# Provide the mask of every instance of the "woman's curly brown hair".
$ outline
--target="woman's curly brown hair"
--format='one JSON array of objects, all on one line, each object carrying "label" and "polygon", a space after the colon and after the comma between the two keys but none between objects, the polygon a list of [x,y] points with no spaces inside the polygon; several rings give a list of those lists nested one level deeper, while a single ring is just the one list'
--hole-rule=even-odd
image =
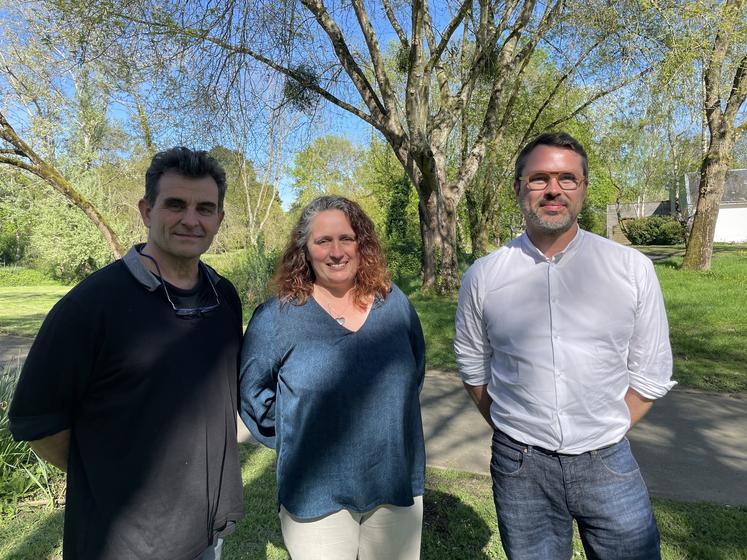
[{"label": "woman's curly brown hair", "polygon": [[310,264],[306,247],[309,239],[312,221],[319,213],[329,210],[340,210],[346,215],[355,234],[359,256],[359,263],[353,290],[353,303],[361,308],[365,308],[372,295],[385,298],[390,288],[390,276],[386,266],[386,261],[372,221],[364,212],[357,203],[341,196],[321,196],[310,202],[302,211],[299,219],[292,231],[290,240],[282,256],[273,280],[279,298],[286,302],[291,301],[301,306],[311,297],[316,277]]}]

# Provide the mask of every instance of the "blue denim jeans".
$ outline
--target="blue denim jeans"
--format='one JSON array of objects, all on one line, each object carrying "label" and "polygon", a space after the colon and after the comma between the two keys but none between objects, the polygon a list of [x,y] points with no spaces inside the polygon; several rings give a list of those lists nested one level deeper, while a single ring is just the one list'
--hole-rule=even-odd
[{"label": "blue denim jeans", "polygon": [[572,520],[576,520],[588,560],[647,560],[660,558],[659,536],[646,487],[626,439],[608,447],[578,455],[563,455],[542,450],[516,441],[496,429],[493,437],[491,468],[494,498],[503,548],[510,560],[558,560],[572,558]]}]

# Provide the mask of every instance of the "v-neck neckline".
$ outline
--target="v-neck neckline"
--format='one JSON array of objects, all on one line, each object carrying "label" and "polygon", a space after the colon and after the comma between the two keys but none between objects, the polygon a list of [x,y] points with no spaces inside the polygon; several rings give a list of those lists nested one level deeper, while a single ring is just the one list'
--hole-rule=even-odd
[{"label": "v-neck neckline", "polygon": [[355,334],[364,329],[376,304],[376,297],[371,304],[365,317],[363,322],[357,330],[353,330],[343,325],[324,308],[320,302],[318,302],[312,293],[310,297],[320,312],[338,327],[350,334]]}]

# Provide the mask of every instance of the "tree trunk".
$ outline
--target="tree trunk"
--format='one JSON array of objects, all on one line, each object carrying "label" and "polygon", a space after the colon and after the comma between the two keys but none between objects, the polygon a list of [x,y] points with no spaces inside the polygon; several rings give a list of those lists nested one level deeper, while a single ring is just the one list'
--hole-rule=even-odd
[{"label": "tree trunk", "polygon": [[423,247],[422,258],[422,276],[423,280],[422,285],[424,289],[435,289],[437,284],[436,281],[436,264],[437,250],[441,244],[438,232],[437,223],[437,205],[435,192],[431,191],[429,196],[425,201],[421,195],[418,207],[420,220],[420,228]]},{"label": "tree trunk", "polygon": [[723,153],[731,153],[730,147],[724,145],[723,141],[714,140],[711,145],[701,167],[699,186],[699,194],[696,209],[683,263],[683,267],[692,270],[710,270],[713,244],[720,203],[724,193],[726,173],[728,169],[728,158],[723,157]]},{"label": "tree trunk", "polygon": [[467,210],[470,228],[470,237],[472,253],[472,258],[476,259],[488,253],[488,214],[483,211],[483,207],[477,199],[476,192],[478,186],[476,182],[465,194],[467,206]]},{"label": "tree trunk", "polygon": [[451,189],[446,188],[439,199],[438,214],[438,223],[441,240],[441,258],[439,280],[437,284],[437,291],[442,294],[448,294],[453,292],[459,287],[458,253],[456,209],[459,198],[453,195]]}]

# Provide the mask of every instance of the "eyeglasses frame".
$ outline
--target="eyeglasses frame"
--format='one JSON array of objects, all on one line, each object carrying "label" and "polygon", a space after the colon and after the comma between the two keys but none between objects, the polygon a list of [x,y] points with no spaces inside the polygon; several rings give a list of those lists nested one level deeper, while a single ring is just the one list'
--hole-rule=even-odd
[{"label": "eyeglasses frame", "polygon": [[[544,174],[550,176],[550,181],[554,178],[560,188],[565,191],[573,191],[578,189],[585,182],[587,178],[583,176],[577,176],[573,173],[568,171],[555,172],[538,171],[532,174],[533,175]],[[573,175],[576,178],[577,182],[573,188],[568,188],[561,186],[558,176],[563,174]],[[522,176],[518,178],[526,187],[529,191],[543,191],[549,186],[550,182],[548,181],[547,185],[541,188],[531,188],[529,185],[529,178],[532,176]]]}]

